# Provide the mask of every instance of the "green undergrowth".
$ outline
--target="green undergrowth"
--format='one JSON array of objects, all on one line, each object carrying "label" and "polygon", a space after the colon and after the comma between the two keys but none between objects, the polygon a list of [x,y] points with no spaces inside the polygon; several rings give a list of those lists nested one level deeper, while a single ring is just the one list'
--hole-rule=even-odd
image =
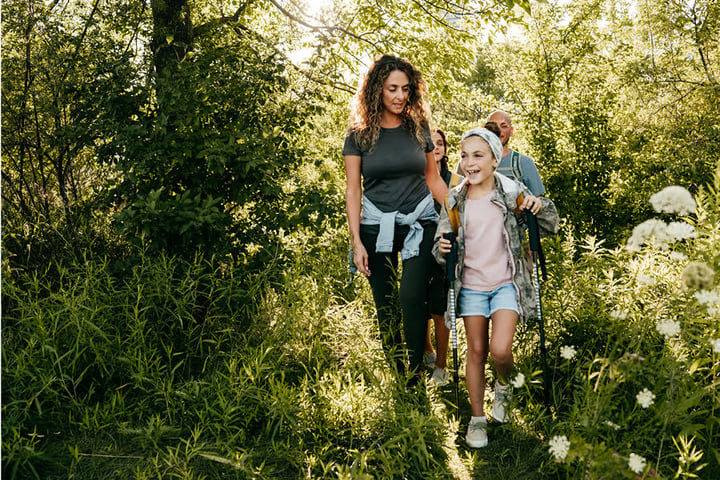
[{"label": "green undergrowth", "polygon": [[[2,467],[5,478],[266,479],[327,478],[358,479],[491,478],[495,479],[720,478],[720,425],[718,387],[720,356],[713,342],[720,337],[718,305],[702,301],[697,289],[686,288],[683,273],[690,262],[702,262],[716,272],[720,267],[720,211],[715,189],[700,194],[699,207],[691,219],[698,235],[666,250],[650,246],[637,253],[605,248],[599,239],[576,240],[568,227],[544,242],[551,276],[542,284],[547,351],[545,362],[540,354],[537,322],[519,326],[515,347],[517,372],[513,416],[509,425],[489,424],[490,446],[472,451],[462,442],[470,412],[464,380],[464,331],[460,323],[460,401],[456,411],[454,386],[405,389],[404,379],[389,370],[378,341],[368,283],[360,277],[348,285],[345,244],[328,234],[312,239],[296,239],[296,260],[283,270],[272,268],[253,274],[214,258],[179,259],[163,256],[144,256],[123,268],[90,254],[74,262],[56,262],[43,271],[16,270],[11,260],[3,263],[2,396]],[[300,247],[311,240],[327,254],[320,257],[302,256]],[[559,436],[568,440],[567,448],[555,455],[548,448]],[[659,325],[667,319],[677,322],[677,332],[663,332]],[[643,458],[639,474],[630,467],[632,455]],[[652,400],[641,402],[637,394],[647,390]],[[717,292],[716,279],[702,291]]]}]

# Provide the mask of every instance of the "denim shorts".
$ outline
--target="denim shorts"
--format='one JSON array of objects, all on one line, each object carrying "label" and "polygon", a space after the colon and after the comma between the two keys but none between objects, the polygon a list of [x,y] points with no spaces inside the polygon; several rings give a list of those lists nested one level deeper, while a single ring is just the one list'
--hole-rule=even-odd
[{"label": "denim shorts", "polygon": [[463,317],[472,316],[482,316],[488,318],[494,313],[499,310],[512,310],[519,314],[519,309],[515,287],[512,283],[506,283],[492,291],[486,292],[473,290],[465,288],[461,288],[458,299],[459,313],[458,315]]}]

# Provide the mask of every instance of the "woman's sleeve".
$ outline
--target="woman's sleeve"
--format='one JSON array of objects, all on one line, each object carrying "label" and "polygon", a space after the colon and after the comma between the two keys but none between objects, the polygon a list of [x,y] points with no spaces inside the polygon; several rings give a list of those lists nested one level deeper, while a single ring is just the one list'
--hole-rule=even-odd
[{"label": "woman's sleeve", "polygon": [[358,144],[357,145],[356,134],[353,132],[348,132],[345,138],[342,154],[343,155],[362,156],[363,153]]}]

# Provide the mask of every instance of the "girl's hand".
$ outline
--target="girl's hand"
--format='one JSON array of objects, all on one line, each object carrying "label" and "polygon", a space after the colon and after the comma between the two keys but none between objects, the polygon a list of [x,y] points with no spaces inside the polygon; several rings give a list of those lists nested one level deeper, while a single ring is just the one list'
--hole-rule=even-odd
[{"label": "girl's hand", "polygon": [[537,214],[542,208],[542,203],[538,197],[532,196],[525,196],[524,199],[522,206],[521,204],[521,209],[530,210],[533,214]]},{"label": "girl's hand", "polygon": [[[438,244],[438,248],[440,252],[444,254],[448,254],[451,250],[451,242],[442,236],[439,239]],[[441,233],[445,233],[447,232],[443,232]]]},{"label": "girl's hand", "polygon": [[353,261],[359,272],[367,276],[372,275],[368,266],[368,255],[363,243],[359,243],[353,246]]}]

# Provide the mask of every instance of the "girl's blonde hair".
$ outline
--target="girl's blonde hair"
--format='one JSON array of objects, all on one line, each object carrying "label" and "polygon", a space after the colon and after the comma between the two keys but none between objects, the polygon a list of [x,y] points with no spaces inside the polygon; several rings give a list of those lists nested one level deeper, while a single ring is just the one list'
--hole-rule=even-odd
[{"label": "girl's blonde hair", "polygon": [[390,55],[378,55],[360,83],[352,103],[348,131],[356,136],[356,141],[362,149],[369,150],[373,148],[379,136],[383,109],[383,85],[388,76],[394,71],[399,70],[406,74],[409,80],[409,94],[407,103],[401,115],[404,127],[415,136],[421,145],[425,145],[428,140],[425,135],[425,129],[429,122],[429,104],[427,100],[427,86],[419,71],[406,59]]}]

